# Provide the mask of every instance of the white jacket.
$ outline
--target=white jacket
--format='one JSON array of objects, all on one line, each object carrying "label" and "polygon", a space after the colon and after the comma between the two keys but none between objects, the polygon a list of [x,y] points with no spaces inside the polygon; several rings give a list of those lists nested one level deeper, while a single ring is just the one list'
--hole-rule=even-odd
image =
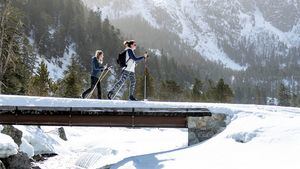
[{"label": "white jacket", "polygon": [[[127,50],[126,55],[127,67],[124,68],[124,70],[131,72],[135,72],[136,61],[142,60],[145,57],[141,56],[142,57],[136,57],[134,51],[132,49],[128,48],[124,49]],[[132,53],[131,58],[129,53],[130,52],[129,49],[130,51],[131,49]]]}]

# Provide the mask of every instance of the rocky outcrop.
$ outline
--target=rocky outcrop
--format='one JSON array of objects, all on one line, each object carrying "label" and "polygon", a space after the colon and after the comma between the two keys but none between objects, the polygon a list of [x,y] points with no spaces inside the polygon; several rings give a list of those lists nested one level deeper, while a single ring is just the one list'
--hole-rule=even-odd
[{"label": "rocky outcrop", "polygon": [[[0,129],[2,129],[0,135],[2,135],[0,142],[4,144],[1,150],[1,143],[0,146],[0,160],[2,161],[0,164],[0,169],[39,169],[40,167],[34,165],[34,162],[46,160],[49,157],[55,156],[54,148],[49,145],[58,143],[52,138],[46,134],[40,129],[36,127],[32,126],[24,127],[20,127],[16,128],[10,125],[3,125]],[[41,155],[36,155],[33,159],[31,158],[35,153]],[[64,131],[63,129],[59,131]],[[24,131],[24,135],[22,131]]]},{"label": "rocky outcrop", "polygon": [[213,114],[212,116],[202,117],[189,117],[188,120],[188,144],[189,146],[192,145],[199,143],[208,139],[221,132],[225,129],[226,125],[226,115],[224,114]]},{"label": "rocky outcrop", "polygon": [[67,139],[65,131],[63,127],[59,127],[61,128],[58,128],[59,137],[64,140],[67,141]]},{"label": "rocky outcrop", "polygon": [[9,158],[3,159],[2,160],[4,164],[5,164],[6,168],[11,169],[31,169],[31,163],[30,159],[27,155],[26,153],[20,152],[18,154],[7,157]]},{"label": "rocky outcrop", "polygon": [[110,169],[113,165],[112,163],[111,165],[107,165],[100,168],[97,169]]},{"label": "rocky outcrop", "polygon": [[4,165],[0,159],[0,169],[6,169]]},{"label": "rocky outcrop", "polygon": [[4,129],[0,132],[2,133],[10,136],[19,147],[20,147],[20,146],[22,143],[22,133],[23,135],[22,131],[21,131],[17,129],[11,125],[4,125],[3,128]]}]

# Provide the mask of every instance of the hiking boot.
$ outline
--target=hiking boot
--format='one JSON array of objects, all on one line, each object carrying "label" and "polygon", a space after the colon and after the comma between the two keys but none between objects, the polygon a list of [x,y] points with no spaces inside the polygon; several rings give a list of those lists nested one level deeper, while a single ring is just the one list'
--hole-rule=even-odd
[{"label": "hiking boot", "polygon": [[132,101],[139,101],[132,95],[130,95],[129,100]]},{"label": "hiking boot", "polygon": [[112,91],[109,91],[107,95],[107,97],[110,101],[112,99],[113,93]]}]

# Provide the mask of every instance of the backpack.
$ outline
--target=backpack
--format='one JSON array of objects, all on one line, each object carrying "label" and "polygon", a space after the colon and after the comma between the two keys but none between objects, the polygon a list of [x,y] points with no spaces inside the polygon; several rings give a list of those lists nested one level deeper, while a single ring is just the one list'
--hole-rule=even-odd
[{"label": "backpack", "polygon": [[127,65],[128,59],[126,62],[126,54],[127,50],[125,50],[120,53],[119,54],[117,60],[117,62],[121,68],[126,67],[127,67]]}]

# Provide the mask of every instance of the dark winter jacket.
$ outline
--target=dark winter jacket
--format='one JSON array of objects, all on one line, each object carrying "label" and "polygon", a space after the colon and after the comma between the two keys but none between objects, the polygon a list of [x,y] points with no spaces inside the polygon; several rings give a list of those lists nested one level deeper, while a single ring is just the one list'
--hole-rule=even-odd
[{"label": "dark winter jacket", "polygon": [[100,63],[96,57],[94,57],[92,58],[92,62],[91,66],[92,64],[91,76],[99,78],[100,74],[104,69],[104,66]]}]

